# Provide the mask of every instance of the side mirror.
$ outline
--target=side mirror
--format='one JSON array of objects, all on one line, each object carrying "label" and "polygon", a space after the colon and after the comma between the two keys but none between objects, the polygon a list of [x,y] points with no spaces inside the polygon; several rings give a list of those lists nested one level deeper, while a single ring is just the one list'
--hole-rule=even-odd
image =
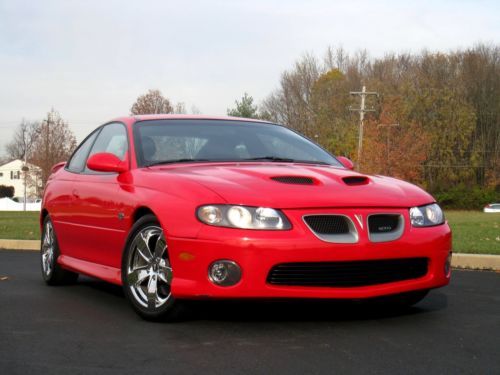
[{"label": "side mirror", "polygon": [[337,156],[339,157],[336,157],[338,161],[340,161],[342,165],[346,168],[350,170],[354,170],[354,164],[351,160],[346,157],[342,156]]},{"label": "side mirror", "polygon": [[127,163],[119,159],[116,155],[109,153],[97,153],[91,156],[87,161],[87,167],[92,170],[102,172],[111,172],[120,173],[124,172],[128,170]]}]

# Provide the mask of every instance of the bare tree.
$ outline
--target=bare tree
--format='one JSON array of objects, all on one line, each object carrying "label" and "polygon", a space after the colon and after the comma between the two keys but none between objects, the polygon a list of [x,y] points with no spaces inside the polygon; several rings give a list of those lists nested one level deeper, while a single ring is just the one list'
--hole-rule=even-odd
[{"label": "bare tree", "polygon": [[39,122],[30,122],[23,119],[21,123],[18,126],[11,141],[7,144],[6,148],[7,152],[7,156],[12,160],[17,159],[25,160],[29,160],[31,156],[31,152],[33,145],[38,137],[39,131]]},{"label": "bare tree", "polygon": [[277,122],[286,124],[292,128],[313,137],[313,131],[312,126],[315,114],[311,106],[310,101],[314,84],[324,70],[320,65],[317,58],[310,54],[306,54],[299,60],[295,64],[294,68],[282,74],[279,88],[267,98],[263,102],[261,106],[263,117]]},{"label": "bare tree", "polygon": [[178,114],[186,114],[187,112],[184,102],[178,102],[175,106],[173,113]]},{"label": "bare tree", "polygon": [[47,115],[47,117],[43,120],[39,126],[39,132],[33,147],[31,161],[33,164],[38,166],[41,170],[42,185],[45,186],[53,165],[59,162],[68,160],[71,154],[76,147],[76,139],[73,133],[70,129],[67,122],[62,119],[58,112],[53,109]]},{"label": "bare tree", "polygon": [[152,114],[162,114],[173,113],[174,109],[169,100],[163,96],[160,90],[150,90],[146,94],[139,96],[134,104],[132,105],[131,110],[131,115]]},{"label": "bare tree", "polygon": [[195,105],[192,105],[191,108],[191,113],[195,115],[200,115],[202,113],[200,109]]}]

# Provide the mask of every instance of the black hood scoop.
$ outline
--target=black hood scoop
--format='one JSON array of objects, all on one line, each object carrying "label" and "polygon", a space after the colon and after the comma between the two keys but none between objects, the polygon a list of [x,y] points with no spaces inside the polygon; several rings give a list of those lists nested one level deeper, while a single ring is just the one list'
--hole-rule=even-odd
[{"label": "black hood scoop", "polygon": [[278,182],[287,184],[304,185],[314,185],[315,183],[314,179],[310,177],[304,176],[272,176],[271,179]]}]

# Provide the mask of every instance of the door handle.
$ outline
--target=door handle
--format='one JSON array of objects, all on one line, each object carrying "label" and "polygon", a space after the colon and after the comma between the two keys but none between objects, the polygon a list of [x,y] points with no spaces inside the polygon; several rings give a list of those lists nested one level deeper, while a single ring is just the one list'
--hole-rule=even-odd
[{"label": "door handle", "polygon": [[78,190],[75,189],[74,188],[72,192],[74,197],[78,199],[79,197],[80,199],[80,196]]}]

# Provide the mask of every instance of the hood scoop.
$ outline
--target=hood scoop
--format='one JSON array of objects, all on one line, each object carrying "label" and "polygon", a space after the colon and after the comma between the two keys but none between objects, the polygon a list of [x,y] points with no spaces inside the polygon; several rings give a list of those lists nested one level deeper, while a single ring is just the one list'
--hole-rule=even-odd
[{"label": "hood scoop", "polygon": [[364,176],[349,176],[342,178],[342,179],[346,185],[352,186],[365,185],[369,183],[369,181],[368,177]]},{"label": "hood scoop", "polygon": [[313,178],[305,176],[272,176],[271,179],[278,182],[287,184],[304,185],[313,185],[315,184],[315,180]]}]

